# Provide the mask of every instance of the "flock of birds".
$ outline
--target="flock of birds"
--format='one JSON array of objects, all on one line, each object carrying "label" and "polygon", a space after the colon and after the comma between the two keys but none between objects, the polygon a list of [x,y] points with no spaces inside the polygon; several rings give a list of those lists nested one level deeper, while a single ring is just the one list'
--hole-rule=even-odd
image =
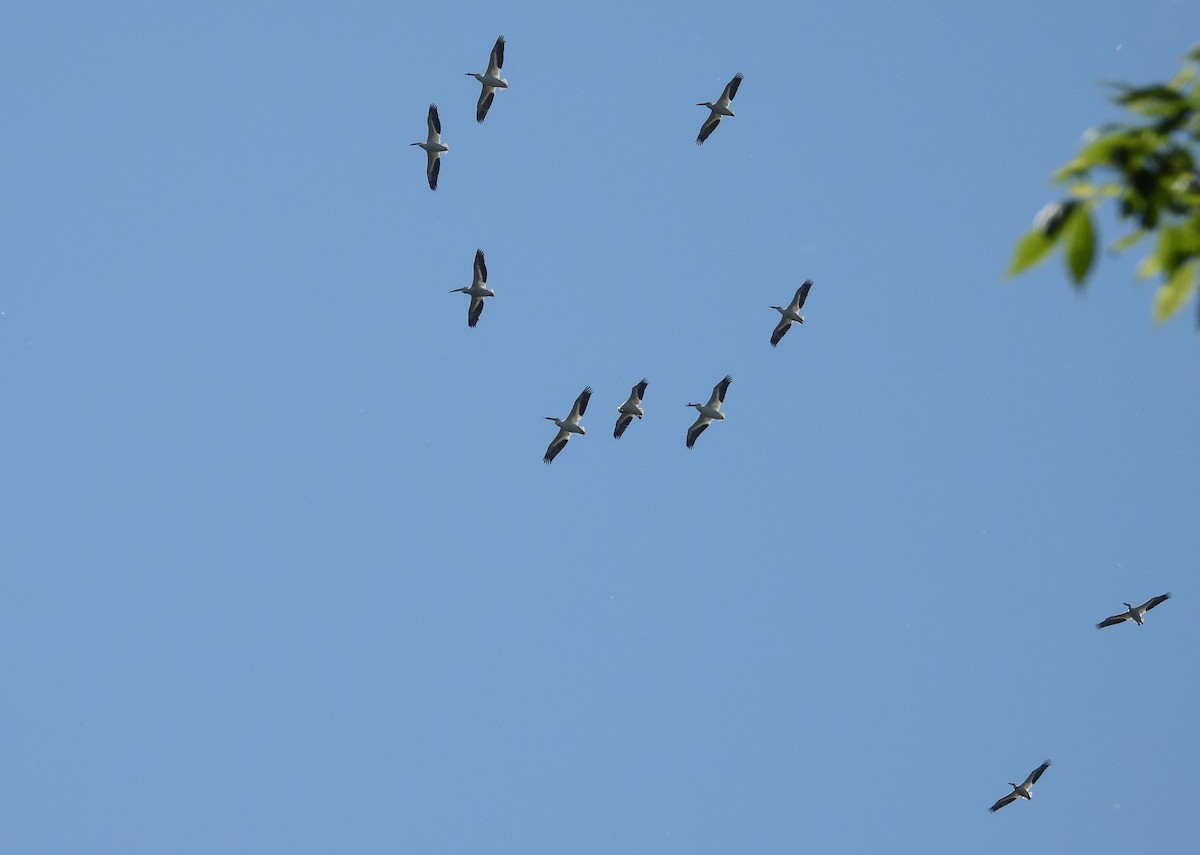
[{"label": "flock of birds", "polygon": [[[1009,782],[1012,791],[995,802],[988,810],[993,813],[1019,799],[1032,800],[1032,787],[1051,764],[1051,760],[1046,760],[1029,774],[1027,778],[1020,784]],[[1138,607],[1126,602],[1127,611],[1106,618],[1097,624],[1097,628],[1101,629],[1131,620],[1138,625],[1143,625],[1146,613],[1171,597],[1169,592],[1152,598]]]},{"label": "flock of birds", "polygon": [[[493,46],[486,72],[466,72],[466,76],[474,77],[483,85],[476,107],[476,122],[483,123],[495,98],[496,89],[508,89],[508,81],[500,76],[504,61],[505,45],[504,35],[500,35]],[[437,105],[431,102],[427,115],[427,136],[425,141],[417,141],[409,145],[421,147],[427,154],[427,179],[431,190],[436,192],[442,154],[449,151],[449,146],[442,142],[441,135],[442,130]],[[703,144],[720,123],[723,117],[731,117],[735,115],[730,105],[735,97],[744,76],[739,72],[729,81],[717,102],[698,102],[697,106],[707,107],[711,112],[703,123],[696,140],[697,145]]]},{"label": "flock of birds", "polygon": [[[502,34],[493,45],[486,73],[466,72],[483,85],[476,107],[476,121],[482,124],[494,100],[496,89],[508,89],[508,81],[499,76],[504,62],[505,40]],[[543,461],[548,464],[564,449],[573,435],[585,435],[586,431],[581,422],[593,393],[592,386],[587,386],[575,400],[566,418],[544,417],[557,426],[558,432],[547,448]],[[686,405],[698,410],[698,416],[686,433],[686,447],[690,449],[712,422],[726,419],[721,409],[733,377],[727,375],[715,385],[707,403],[690,402]],[[427,139],[410,144],[423,148],[427,154],[427,177],[430,188],[436,192],[442,154],[450,149],[441,139],[441,125],[436,104],[430,103],[427,119]],[[487,285],[487,269],[483,249],[476,249],[471,285],[451,290],[471,297],[468,309],[468,327],[475,328],[482,313],[485,299],[496,295]],[[710,110],[695,141],[699,145],[705,142],[724,118],[736,115],[730,107],[743,80],[743,74],[738,73],[729,81],[717,102],[697,102]],[[800,314],[813,283],[810,278],[800,286],[787,306],[770,306],[781,316],[770,337],[772,347],[777,346],[794,323],[804,324],[805,318]],[[627,400],[619,406],[613,436],[619,440],[635,418],[642,419],[644,415],[642,404],[648,384],[645,378],[633,386]],[[988,810],[993,813],[1019,799],[1032,800],[1032,789],[1052,763],[1047,759],[1019,783],[1009,782],[1011,792],[997,800]],[[1143,626],[1145,614],[1172,596],[1166,592],[1137,606],[1124,602],[1127,611],[1106,618],[1096,625],[1101,629],[1131,620]]]},{"label": "flock of birds", "polygon": [[[466,72],[480,82],[482,88],[476,106],[476,121],[482,123],[491,109],[497,89],[508,89],[508,81],[500,76],[505,56],[505,38],[501,34],[492,47],[486,72]],[[592,394],[589,386],[577,397],[566,419],[547,416],[558,428],[558,432],[547,448],[543,461],[549,465],[575,435],[586,435],[586,430],[581,423]],[[495,291],[487,286],[488,273],[483,249],[476,249],[472,281],[469,286],[451,289],[451,293],[464,293],[470,297],[467,318],[469,328],[476,327],[484,309],[486,299],[495,296]],[[686,448],[692,448],[698,437],[714,422],[726,419],[721,408],[733,377],[726,376],[715,386],[707,403],[687,403],[698,411],[698,416],[686,433]],[[431,190],[436,190],[441,167],[441,155],[450,149],[441,139],[441,123],[436,103],[431,103],[427,112],[427,140],[410,143],[423,149],[427,155],[427,179]],[[725,117],[735,116],[730,104],[736,96],[744,76],[738,72],[729,82],[716,102],[696,102],[709,110],[696,139],[696,144],[703,144]],[[787,306],[772,306],[781,316],[770,337],[771,346],[776,346],[794,323],[804,323],[805,317],[800,313],[813,283],[808,279],[797,290]],[[644,379],[634,386],[628,399],[619,408],[613,435],[619,440],[634,418],[643,419],[642,401],[648,384]]]}]

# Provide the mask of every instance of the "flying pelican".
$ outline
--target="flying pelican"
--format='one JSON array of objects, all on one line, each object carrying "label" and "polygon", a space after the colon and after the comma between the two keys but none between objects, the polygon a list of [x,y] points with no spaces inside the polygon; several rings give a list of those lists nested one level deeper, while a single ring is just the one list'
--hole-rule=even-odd
[{"label": "flying pelican", "polygon": [[647,385],[647,380],[645,378],[632,388],[631,393],[627,400],[618,409],[619,414],[614,431],[614,438],[620,438],[635,417],[641,420],[644,414],[641,404]]},{"label": "flying pelican", "polygon": [[1051,764],[1051,760],[1046,760],[1043,764],[1033,771],[1022,784],[1018,785],[1010,782],[1013,791],[1000,799],[988,810],[993,813],[1021,797],[1027,800],[1032,800],[1032,787]]},{"label": "flying pelican", "polygon": [[734,77],[726,86],[720,98],[716,103],[708,102],[700,102],[696,105],[710,108],[710,114],[703,123],[696,141],[698,145],[703,144],[720,122],[723,116],[731,117],[736,114],[729,108],[730,102],[734,99],[744,75],[739,72]]},{"label": "flying pelican", "polygon": [[487,278],[487,271],[483,249],[477,249],[475,256],[473,281],[470,286],[452,289],[450,293],[461,292],[470,295],[471,299],[468,314],[468,324],[470,328],[475,328],[484,306],[484,297],[495,297],[495,292],[486,286]]},{"label": "flying pelican", "polygon": [[583,435],[587,432],[579,423],[581,418],[585,412],[592,393],[592,386],[587,386],[575,401],[567,418],[563,420],[553,417],[543,417],[552,421],[559,427],[559,431],[555,438],[548,447],[543,461],[549,464],[566,445],[573,433]]},{"label": "flying pelican", "polygon": [[709,400],[706,404],[688,403],[687,406],[696,408],[700,415],[687,432],[686,447],[692,448],[697,438],[709,425],[714,420],[725,420],[725,414],[720,411],[728,387],[733,379],[728,375],[715,386]]},{"label": "flying pelican", "polygon": [[805,302],[813,282],[810,278],[804,282],[797,290],[790,304],[785,308],[781,306],[773,306],[769,307],[781,312],[782,317],[772,333],[770,341],[772,346],[776,346],[790,328],[793,322],[804,323],[804,316],[799,313]]},{"label": "flying pelican", "polygon": [[1145,613],[1171,597],[1170,592],[1152,598],[1141,605],[1136,607],[1124,602],[1129,611],[1109,617],[1097,624],[1097,628],[1104,628],[1132,619],[1137,625],[1143,625]]},{"label": "flying pelican", "polygon": [[505,42],[504,36],[500,34],[491,52],[489,63],[486,73],[466,72],[467,76],[472,76],[482,83],[482,91],[477,103],[476,118],[479,123],[483,122],[493,101],[496,88],[508,88],[508,81],[500,78],[500,70],[503,66]]},{"label": "flying pelican", "polygon": [[438,176],[440,169],[440,154],[449,150],[448,146],[441,141],[441,125],[436,104],[430,103],[427,119],[428,131],[427,140],[423,142],[414,142],[409,145],[419,146],[427,152],[427,175],[430,188],[436,191]]}]

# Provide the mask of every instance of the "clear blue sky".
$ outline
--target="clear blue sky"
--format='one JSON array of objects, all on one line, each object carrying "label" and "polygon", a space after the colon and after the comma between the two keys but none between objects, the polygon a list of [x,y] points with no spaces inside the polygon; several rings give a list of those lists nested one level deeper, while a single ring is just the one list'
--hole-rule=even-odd
[{"label": "clear blue sky", "polygon": [[[1135,258],[1104,257],[1086,295],[1071,292],[1058,259],[1009,284],[999,275],[1086,127],[1117,117],[1099,80],[1162,81],[1200,36],[1195,2],[1085,2],[441,4],[9,3],[0,14],[0,365],[3,505],[0,509],[0,851],[18,853],[947,853],[1189,851],[1197,839],[1197,522],[1200,347],[1191,306],[1166,328],[1150,322],[1151,287],[1133,279]],[[498,33],[509,39],[503,90],[482,127],[473,120],[479,72]],[[684,449],[694,401],[729,372],[728,419]],[[540,457],[583,386],[595,387],[586,427],[549,468]],[[419,148],[429,101],[439,102],[448,154],[432,194]],[[477,246],[486,251],[495,296],[472,331],[463,294]],[[703,108],[738,70],[746,75],[731,118],[697,148]],[[813,277],[806,322],[771,349],[772,309]],[[1092,628],[1122,603],[1175,593],[1142,627]],[[615,408],[645,375],[647,417],[614,442]],[[986,807],[1048,757],[1035,799],[989,816]]]}]

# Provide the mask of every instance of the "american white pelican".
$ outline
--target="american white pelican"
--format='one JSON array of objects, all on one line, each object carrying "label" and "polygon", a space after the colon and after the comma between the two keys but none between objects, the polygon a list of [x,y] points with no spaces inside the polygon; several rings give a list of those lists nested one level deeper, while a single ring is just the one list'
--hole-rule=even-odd
[{"label": "american white pelican", "polygon": [[1097,628],[1105,628],[1131,619],[1138,625],[1144,624],[1144,617],[1147,612],[1171,597],[1170,592],[1153,598],[1136,607],[1124,602],[1129,611],[1109,617],[1097,624]]},{"label": "american white pelican", "polygon": [[989,808],[989,812],[995,812],[1019,798],[1032,800],[1032,787],[1051,764],[1051,760],[1047,760],[1031,773],[1022,784],[1018,785],[1010,782],[1013,791],[1000,799]]},{"label": "american white pelican", "polygon": [[706,404],[688,403],[687,406],[696,408],[700,414],[687,433],[686,444],[687,448],[692,448],[697,438],[709,425],[713,420],[725,420],[725,414],[720,409],[733,377],[727,376],[715,386],[709,400]]},{"label": "american white pelican", "polygon": [[438,176],[440,169],[440,154],[449,150],[448,146],[441,142],[441,125],[436,104],[430,103],[427,118],[428,131],[427,140],[423,142],[418,141],[410,144],[424,149],[427,154],[427,175],[430,188],[436,191]]},{"label": "american white pelican", "polygon": [[703,144],[719,124],[723,116],[734,117],[734,112],[728,107],[736,95],[744,74],[738,72],[726,86],[720,98],[716,103],[710,102],[700,102],[696,105],[710,108],[710,114],[703,123],[696,141],[698,145]]},{"label": "american white pelican", "polygon": [[491,52],[488,68],[484,74],[472,72],[466,72],[467,76],[474,76],[482,85],[482,91],[477,103],[476,118],[479,123],[483,122],[493,101],[496,88],[508,88],[508,81],[499,77],[503,65],[505,42],[504,36],[500,34]]},{"label": "american white pelican", "polygon": [[813,283],[811,279],[804,282],[797,290],[790,304],[785,308],[781,306],[773,306],[769,307],[780,312],[782,317],[772,333],[770,343],[774,347],[789,330],[793,322],[804,323],[805,319],[800,313]]},{"label": "american white pelican", "polygon": [[587,431],[578,423],[585,412],[592,393],[592,387],[588,386],[583,390],[574,403],[568,417],[564,420],[553,417],[543,417],[552,421],[559,427],[559,431],[555,438],[548,447],[543,461],[549,464],[566,445],[572,434],[584,435]]},{"label": "american white pelican", "polygon": [[639,383],[632,387],[631,393],[627,400],[618,408],[619,415],[614,430],[614,438],[620,438],[635,416],[639,420],[645,415],[641,405],[648,383],[644,377]]},{"label": "american white pelican", "polygon": [[475,328],[484,306],[484,297],[495,297],[495,292],[486,286],[487,278],[487,271],[483,249],[477,249],[475,256],[473,272],[473,280],[470,286],[452,289],[450,293],[460,292],[467,294],[471,297],[468,314],[468,324],[470,328]]}]

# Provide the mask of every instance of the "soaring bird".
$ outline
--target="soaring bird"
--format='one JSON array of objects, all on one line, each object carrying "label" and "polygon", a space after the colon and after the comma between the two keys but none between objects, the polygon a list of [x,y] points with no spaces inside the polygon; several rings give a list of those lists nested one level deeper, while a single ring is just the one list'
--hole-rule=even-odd
[{"label": "soaring bird", "polygon": [[475,328],[484,306],[484,297],[495,297],[495,292],[487,287],[487,271],[483,249],[477,249],[473,269],[473,280],[470,286],[452,289],[450,293],[460,292],[468,294],[471,298],[468,314],[468,324],[470,328]]},{"label": "soaring bird", "polygon": [[728,107],[736,95],[744,74],[738,72],[726,86],[720,98],[716,103],[710,102],[699,102],[697,106],[704,106],[710,108],[710,114],[703,123],[696,141],[698,145],[703,144],[719,124],[723,116],[734,117],[734,112]]},{"label": "soaring bird", "polygon": [[720,411],[728,388],[733,379],[728,375],[715,386],[709,400],[706,404],[694,403],[688,403],[687,406],[696,408],[700,414],[687,433],[686,444],[687,448],[692,448],[699,435],[704,432],[713,420],[725,420],[725,414]]},{"label": "soaring bird", "polygon": [[804,282],[797,290],[790,304],[785,308],[781,306],[773,306],[769,307],[780,312],[782,317],[774,329],[770,340],[771,346],[775,347],[790,328],[793,322],[804,323],[805,319],[800,313],[813,283],[811,279]]},{"label": "soaring bird", "polygon": [[1047,760],[1028,776],[1022,784],[1008,783],[1014,790],[1000,799],[989,808],[989,812],[995,812],[1019,798],[1032,800],[1032,787],[1051,764],[1051,760]]},{"label": "soaring bird", "polygon": [[634,418],[642,419],[644,412],[641,405],[647,386],[647,381],[644,377],[639,383],[632,387],[631,393],[627,400],[618,408],[619,415],[614,428],[614,438],[619,439],[623,434]]},{"label": "soaring bird", "polygon": [[428,134],[425,142],[418,141],[409,145],[418,146],[425,150],[427,154],[427,176],[430,189],[436,191],[438,176],[440,169],[440,154],[450,149],[441,140],[441,126],[436,104],[430,103],[427,118]]},{"label": "soaring bird", "polygon": [[564,420],[553,417],[543,417],[554,422],[559,428],[559,432],[548,447],[543,461],[549,464],[566,445],[572,434],[585,435],[586,431],[579,423],[581,418],[585,412],[592,393],[592,386],[587,386],[574,402],[568,417]]},{"label": "soaring bird", "polygon": [[1139,606],[1133,606],[1129,603],[1123,603],[1127,606],[1128,611],[1117,615],[1111,616],[1097,624],[1097,628],[1105,628],[1131,619],[1138,625],[1144,624],[1144,617],[1146,613],[1171,597],[1170,592],[1165,594],[1154,597]]},{"label": "soaring bird", "polygon": [[466,72],[467,76],[473,76],[483,85],[477,104],[476,114],[477,122],[483,122],[493,101],[496,88],[508,88],[508,80],[500,78],[500,71],[503,65],[505,42],[504,36],[500,34],[491,52],[488,67],[486,73]]}]

